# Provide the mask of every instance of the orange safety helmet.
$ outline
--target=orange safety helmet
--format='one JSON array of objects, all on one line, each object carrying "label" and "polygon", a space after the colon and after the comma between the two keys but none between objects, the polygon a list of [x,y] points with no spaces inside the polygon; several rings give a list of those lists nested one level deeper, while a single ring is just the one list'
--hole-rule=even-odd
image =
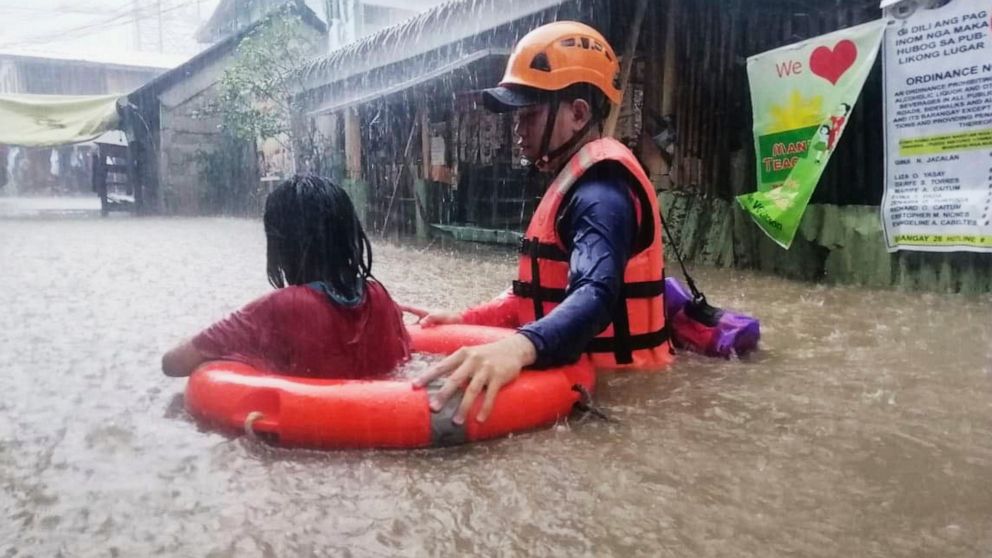
[{"label": "orange safety helmet", "polygon": [[498,87],[484,90],[484,98],[487,108],[495,112],[505,112],[537,104],[547,100],[539,93],[559,91],[576,84],[587,83],[597,88],[614,104],[620,103],[620,92],[618,87],[619,63],[614,51],[602,34],[590,26],[575,21],[562,21],[544,25],[528,33],[518,42],[510,56],[504,76]]}]

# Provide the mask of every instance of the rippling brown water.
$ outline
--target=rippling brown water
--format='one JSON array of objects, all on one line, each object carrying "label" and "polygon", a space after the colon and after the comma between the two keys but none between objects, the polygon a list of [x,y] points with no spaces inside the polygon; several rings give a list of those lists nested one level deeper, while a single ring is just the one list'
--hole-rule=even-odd
[{"label": "rippling brown water", "polygon": [[[668,373],[612,375],[601,382],[597,401],[620,423],[575,420],[555,428],[483,444],[434,451],[323,453],[279,450],[198,430],[181,409],[182,381],[161,376],[158,357],[173,343],[266,290],[262,228],[258,222],[214,219],[40,219],[0,220],[0,556],[385,556],[404,555],[883,556],[989,556],[992,547],[992,299],[823,287],[723,269],[699,272],[711,300],[756,314],[763,320],[763,351],[748,360],[723,362],[683,354]],[[458,308],[497,293],[514,271],[510,254],[485,248],[456,251],[377,243],[375,270],[398,300],[433,307]]]}]

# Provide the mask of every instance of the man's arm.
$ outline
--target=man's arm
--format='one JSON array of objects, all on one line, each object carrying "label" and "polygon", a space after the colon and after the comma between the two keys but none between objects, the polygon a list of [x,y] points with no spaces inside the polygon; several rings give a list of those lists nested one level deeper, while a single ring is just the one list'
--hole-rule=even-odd
[{"label": "man's arm", "polygon": [[549,367],[577,361],[590,341],[610,324],[619,295],[636,228],[634,207],[627,185],[618,180],[594,180],[580,185],[563,212],[561,231],[570,245],[569,283],[565,300],[543,318],[521,328],[520,332],[534,343],[537,354],[536,367]]},{"label": "man's arm", "polygon": [[178,345],[162,356],[162,370],[165,375],[179,377],[188,376],[201,364],[209,360],[226,359],[249,361],[262,361],[284,349],[284,345],[278,337],[278,311],[282,305],[275,303],[276,299],[285,300],[285,290],[275,290],[250,303]]},{"label": "man's arm", "polygon": [[519,327],[519,317],[517,309],[521,299],[508,290],[491,300],[468,309],[460,313],[461,323],[509,328]]},{"label": "man's arm", "polygon": [[439,410],[454,393],[466,385],[461,404],[453,419],[455,423],[463,423],[476,398],[485,390],[485,400],[476,418],[481,422],[487,419],[500,388],[514,380],[524,366],[539,365],[547,366],[573,361],[583,352],[587,343],[609,323],[620,288],[636,224],[632,201],[624,183],[608,181],[595,187],[591,181],[579,187],[565,211],[565,228],[571,231],[570,283],[565,301],[543,319],[522,328],[519,333],[490,344],[463,348],[446,358],[413,382],[422,388],[435,378],[448,376],[443,386],[430,402],[432,410]]},{"label": "man's arm", "polygon": [[518,297],[508,290],[491,300],[472,307],[461,312],[441,311],[432,311],[412,306],[400,305],[401,310],[412,314],[420,318],[420,325],[427,327],[445,324],[461,324],[482,325],[509,328],[516,328],[520,325],[517,311]]}]

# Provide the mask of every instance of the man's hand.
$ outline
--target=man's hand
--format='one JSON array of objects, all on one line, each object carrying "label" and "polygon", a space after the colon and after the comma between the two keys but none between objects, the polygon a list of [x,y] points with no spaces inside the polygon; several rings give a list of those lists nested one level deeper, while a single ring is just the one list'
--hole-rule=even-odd
[{"label": "man's hand", "polygon": [[403,305],[398,305],[401,310],[414,315],[419,318],[417,323],[423,327],[429,327],[437,325],[462,323],[462,318],[460,313],[443,311],[432,312],[421,308]]},{"label": "man's hand", "polygon": [[497,394],[502,387],[510,383],[518,377],[522,368],[535,362],[537,355],[532,342],[521,334],[515,334],[504,339],[484,345],[462,348],[432,367],[425,373],[414,380],[414,386],[423,387],[433,380],[444,376],[448,377],[441,389],[431,400],[430,407],[435,412],[441,409],[455,392],[465,386],[465,393],[453,420],[457,424],[463,423],[475,399],[485,390],[484,402],[476,418],[479,422],[483,422],[489,417]]}]

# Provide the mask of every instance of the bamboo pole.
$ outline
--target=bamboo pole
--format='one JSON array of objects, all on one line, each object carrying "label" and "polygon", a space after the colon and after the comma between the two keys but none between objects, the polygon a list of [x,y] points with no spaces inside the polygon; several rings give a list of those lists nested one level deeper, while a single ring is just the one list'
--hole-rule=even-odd
[{"label": "bamboo pole", "polygon": [[361,130],[357,108],[349,108],[345,110],[345,139],[346,165],[347,175],[349,179],[356,181],[360,180],[362,176],[361,137]]},{"label": "bamboo pole", "polygon": [[[429,113],[425,97],[421,97],[418,103],[418,112],[420,119],[421,141],[423,166],[422,171],[422,181],[425,186],[424,190],[426,196],[427,186],[431,181],[431,172],[433,164]],[[418,191],[416,181],[411,181],[411,191],[414,207],[414,223],[419,237],[422,227],[418,225],[418,221],[423,221],[423,228],[429,227],[429,219]],[[411,177],[416,176],[414,161],[409,161]]]},{"label": "bamboo pole", "polygon": [[[693,64],[680,64],[689,60],[692,49],[692,38],[694,34],[690,31],[682,32],[676,31],[676,38],[677,49],[676,54],[679,66],[680,74],[676,82],[676,107],[678,142],[676,146],[676,165],[678,180],[678,184],[684,188],[690,184],[691,134],[695,110],[694,99],[691,94],[691,87],[694,82],[692,78]],[[696,7],[680,3],[679,18],[679,29],[694,30],[693,23],[693,14]]]},{"label": "bamboo pole", "polygon": [[[403,175],[403,169],[408,167],[407,162],[410,158],[413,143],[420,121],[419,108],[418,115],[414,117],[410,130],[404,151],[403,158],[398,167],[394,176],[393,185],[393,189],[387,207],[380,232],[384,233],[387,229],[393,205],[397,195],[400,181]],[[414,176],[416,174],[410,173]]]},{"label": "bamboo pole", "polygon": [[620,88],[620,100],[610,113],[604,128],[604,135],[608,137],[614,136],[623,101],[624,95],[628,87],[630,76],[634,61],[635,54],[640,32],[647,8],[648,0],[638,0],[634,17],[626,43],[621,71]]},{"label": "bamboo pole", "polygon": [[428,112],[425,100],[420,98],[417,105],[417,117],[420,121],[421,139],[422,161],[421,178],[424,180],[429,180],[431,175],[431,167],[433,163],[431,159],[431,139],[430,134]]},{"label": "bamboo pole", "polygon": [[677,76],[675,67],[676,61],[676,20],[678,16],[677,4],[678,0],[670,0],[667,16],[668,20],[666,25],[663,70],[661,109],[661,116],[666,117],[671,115],[675,108],[675,96]]}]

